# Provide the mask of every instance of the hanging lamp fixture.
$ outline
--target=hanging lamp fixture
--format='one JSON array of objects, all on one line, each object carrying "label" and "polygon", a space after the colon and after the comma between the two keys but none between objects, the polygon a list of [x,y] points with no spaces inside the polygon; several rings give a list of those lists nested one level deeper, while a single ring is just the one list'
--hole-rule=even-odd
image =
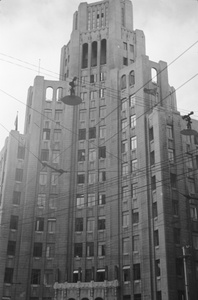
[{"label": "hanging lamp fixture", "polygon": [[191,125],[192,123],[191,118],[190,116],[195,113],[192,111],[187,115],[182,116],[182,119],[186,120],[187,124],[187,129],[183,129],[181,132],[182,135],[188,136],[195,135],[193,136],[198,136],[198,132],[195,130],[193,130]]},{"label": "hanging lamp fixture", "polygon": [[70,88],[71,86],[70,91],[70,95],[64,96],[61,100],[64,104],[72,106],[80,105],[78,104],[82,103],[82,99],[79,96],[75,95],[75,86],[76,86],[75,82],[77,78],[78,77],[74,77],[72,81],[70,83],[69,81]]}]

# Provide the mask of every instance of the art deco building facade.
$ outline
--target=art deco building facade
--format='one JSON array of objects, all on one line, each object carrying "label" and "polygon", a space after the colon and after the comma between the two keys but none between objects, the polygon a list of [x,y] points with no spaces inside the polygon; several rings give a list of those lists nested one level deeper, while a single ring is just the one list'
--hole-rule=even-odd
[{"label": "art deco building facade", "polygon": [[[91,4],[81,3],[73,19],[73,28],[70,41],[61,50],[60,81],[49,81],[40,76],[35,77],[34,87],[30,87],[28,95],[24,136],[15,131],[11,132],[8,142],[2,151],[1,178],[1,235],[0,266],[2,271],[0,275],[0,296],[3,300],[10,299],[50,300],[54,299],[139,300],[184,300],[187,289],[191,300],[197,299],[198,293],[196,283],[198,272],[197,168],[198,164],[198,140],[192,136],[182,136],[180,132],[187,125],[177,110],[175,91],[168,83],[167,64],[162,61],[157,63],[149,60],[145,52],[145,39],[142,31],[133,29],[132,3],[128,0],[108,0]],[[77,76],[75,91],[83,100],[79,106],[69,106],[62,103],[59,98],[68,93],[69,83]],[[23,170],[23,176],[18,180],[18,169]],[[198,123],[193,121],[194,128],[198,130]],[[22,151],[23,157],[17,157]]]}]

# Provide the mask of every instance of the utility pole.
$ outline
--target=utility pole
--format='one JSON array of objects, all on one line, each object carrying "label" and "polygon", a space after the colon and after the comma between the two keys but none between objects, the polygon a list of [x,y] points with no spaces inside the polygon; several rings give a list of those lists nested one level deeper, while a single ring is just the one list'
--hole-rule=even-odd
[{"label": "utility pole", "polygon": [[186,300],[189,300],[188,282],[187,271],[187,259],[189,256],[189,254],[186,254],[186,248],[189,248],[189,246],[184,246],[182,247],[183,259],[184,273],[185,289]]}]

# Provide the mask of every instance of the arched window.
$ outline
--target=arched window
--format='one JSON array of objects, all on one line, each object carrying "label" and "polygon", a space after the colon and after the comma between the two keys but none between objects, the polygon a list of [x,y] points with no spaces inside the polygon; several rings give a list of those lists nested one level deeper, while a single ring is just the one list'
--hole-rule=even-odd
[{"label": "arched window", "polygon": [[92,44],[92,48],[91,61],[91,66],[93,67],[97,65],[97,43],[95,40]]},{"label": "arched window", "polygon": [[63,96],[63,88],[61,87],[57,89],[56,94],[56,101],[60,101],[60,100]]},{"label": "arched window", "polygon": [[134,70],[132,70],[129,75],[129,85],[131,86],[135,84],[135,74]]},{"label": "arched window", "polygon": [[121,89],[125,89],[126,87],[126,75],[122,75],[121,80],[121,84],[120,82],[121,88]]},{"label": "arched window", "polygon": [[52,101],[53,99],[53,88],[51,87],[47,87],[46,92],[46,101]]},{"label": "arched window", "polygon": [[151,68],[151,74],[152,82],[156,84],[157,82],[157,70],[155,68]]},{"label": "arched window", "polygon": [[87,68],[88,66],[88,45],[86,42],[84,45],[83,43],[82,50],[82,68]]},{"label": "arched window", "polygon": [[102,39],[104,40],[101,40],[101,52],[100,63],[101,65],[106,64],[106,50],[107,52],[106,45],[106,39]]}]

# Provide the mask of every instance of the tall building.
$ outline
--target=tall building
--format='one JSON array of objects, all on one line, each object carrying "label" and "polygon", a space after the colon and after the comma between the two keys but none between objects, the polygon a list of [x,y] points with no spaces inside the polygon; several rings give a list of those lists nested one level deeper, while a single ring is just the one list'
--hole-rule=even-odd
[{"label": "tall building", "polygon": [[[177,110],[175,91],[168,83],[167,64],[162,61],[157,63],[149,60],[145,52],[145,40],[143,31],[133,29],[132,4],[130,0],[105,0],[93,4],[81,3],[73,18],[73,28],[70,41],[61,50],[60,81],[44,80],[43,76],[36,76],[33,87],[29,88],[24,132],[21,136],[17,131],[12,131],[1,153],[0,178],[1,182],[0,253],[0,299],[31,300],[72,300],[76,299],[113,300],[176,300],[195,300],[198,296],[196,281],[198,277],[198,221],[197,210],[198,188],[197,178],[198,156],[198,137],[181,135],[181,130],[187,126]],[[75,92],[83,100],[79,106],[67,106],[60,101],[61,97],[68,94],[69,83],[77,76]],[[193,128],[198,130],[198,122],[193,119]]]}]

